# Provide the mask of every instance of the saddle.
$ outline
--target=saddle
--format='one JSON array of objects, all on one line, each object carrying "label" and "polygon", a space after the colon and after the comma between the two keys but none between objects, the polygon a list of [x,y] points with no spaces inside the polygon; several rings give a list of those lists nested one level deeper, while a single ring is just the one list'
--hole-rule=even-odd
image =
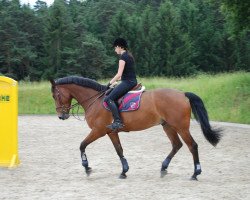
[{"label": "saddle", "polygon": [[[145,86],[142,86],[141,83],[139,83],[126,94],[117,101],[118,105],[118,108],[120,112],[124,112],[138,110],[140,105],[141,96],[142,94],[145,90]],[[103,105],[105,109],[109,110],[108,106],[106,102],[103,102]],[[115,88],[109,88],[105,94],[106,95],[107,95]]]},{"label": "saddle", "polygon": [[[145,90],[145,86],[142,86],[141,83],[139,83],[131,89],[128,93],[134,93],[142,91],[140,90],[144,91]],[[105,93],[105,96],[109,95],[110,93],[115,87],[111,87],[113,88],[109,88]]]}]

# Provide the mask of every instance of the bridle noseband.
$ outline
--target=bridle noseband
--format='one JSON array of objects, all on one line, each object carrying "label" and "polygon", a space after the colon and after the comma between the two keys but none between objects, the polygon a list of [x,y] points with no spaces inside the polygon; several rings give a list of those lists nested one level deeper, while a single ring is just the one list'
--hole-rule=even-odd
[{"label": "bridle noseband", "polygon": [[[63,94],[60,91],[58,87],[54,86],[54,90],[56,90],[56,99],[58,99],[59,106],[56,107],[56,111],[58,111],[58,109],[61,109],[61,112],[64,114],[68,114],[70,110],[94,98],[95,96],[96,98],[89,104],[88,104],[87,108],[85,110],[85,115],[87,111],[90,107],[90,106],[94,104],[96,100],[103,96],[105,94],[106,90],[98,92],[98,93],[86,99],[81,102],[78,102],[72,105],[68,106],[68,107],[63,104],[62,102],[62,98]],[[72,112],[73,116],[75,115]]]},{"label": "bridle noseband", "polygon": [[60,96],[64,96],[63,95],[57,87],[55,85],[54,90],[56,90],[56,99],[58,99],[59,104],[60,105],[56,107],[56,111],[58,111],[58,109],[61,109],[61,112],[64,113],[68,113],[70,110],[80,104],[78,102],[74,104],[73,105],[68,107],[63,104],[62,101],[62,97]]}]

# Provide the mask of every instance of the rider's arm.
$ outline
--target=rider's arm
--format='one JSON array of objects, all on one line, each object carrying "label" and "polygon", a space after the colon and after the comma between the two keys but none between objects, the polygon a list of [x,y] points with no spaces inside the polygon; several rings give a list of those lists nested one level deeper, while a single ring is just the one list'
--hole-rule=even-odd
[{"label": "rider's arm", "polygon": [[120,80],[124,70],[125,65],[125,61],[123,60],[119,60],[119,66],[117,74],[116,74],[110,82],[110,84],[112,84],[117,81]]}]

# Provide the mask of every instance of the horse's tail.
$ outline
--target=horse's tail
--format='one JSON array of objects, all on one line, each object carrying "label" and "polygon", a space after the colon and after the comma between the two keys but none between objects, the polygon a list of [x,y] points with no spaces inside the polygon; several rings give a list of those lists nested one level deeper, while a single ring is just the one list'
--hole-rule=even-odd
[{"label": "horse's tail", "polygon": [[203,134],[209,143],[210,143],[214,146],[216,146],[220,140],[222,135],[221,131],[223,130],[219,129],[212,129],[210,124],[208,116],[207,111],[201,98],[198,96],[192,93],[188,92],[186,92],[185,95],[189,100],[192,110],[193,114],[195,118],[200,124]]}]

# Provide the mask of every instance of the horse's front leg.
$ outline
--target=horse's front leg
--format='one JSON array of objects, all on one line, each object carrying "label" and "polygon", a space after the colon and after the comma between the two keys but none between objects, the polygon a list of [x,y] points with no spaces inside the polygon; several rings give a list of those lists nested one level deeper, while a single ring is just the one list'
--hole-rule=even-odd
[{"label": "horse's front leg", "polygon": [[128,163],[123,154],[123,151],[120,141],[118,134],[119,133],[111,133],[109,134],[108,134],[115,148],[117,153],[120,158],[122,165],[122,172],[119,178],[123,179],[127,177],[126,174],[126,173],[129,169]]},{"label": "horse's front leg", "polygon": [[106,134],[99,134],[101,133],[95,130],[92,130],[88,136],[84,139],[80,146],[81,155],[82,165],[85,169],[87,175],[91,175],[89,174],[93,171],[92,170],[89,166],[89,165],[86,153],[85,154],[85,150],[88,145],[96,140],[101,137],[105,135]]}]

